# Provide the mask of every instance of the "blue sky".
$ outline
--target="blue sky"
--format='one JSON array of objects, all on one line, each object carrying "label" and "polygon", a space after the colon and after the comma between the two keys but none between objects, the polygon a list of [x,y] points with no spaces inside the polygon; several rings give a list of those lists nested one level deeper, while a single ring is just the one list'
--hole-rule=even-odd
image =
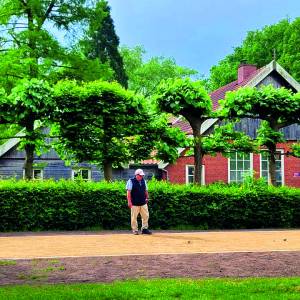
[{"label": "blue sky", "polygon": [[273,24],[284,18],[288,17],[292,20],[300,15],[300,0],[194,0],[108,0],[115,26],[121,44],[131,47],[142,44],[147,52],[147,57],[159,56],[172,57],[176,60],[177,64],[195,69],[201,74],[208,75],[210,67],[232,52],[233,48],[241,44],[248,31],[259,29],[267,25]]}]

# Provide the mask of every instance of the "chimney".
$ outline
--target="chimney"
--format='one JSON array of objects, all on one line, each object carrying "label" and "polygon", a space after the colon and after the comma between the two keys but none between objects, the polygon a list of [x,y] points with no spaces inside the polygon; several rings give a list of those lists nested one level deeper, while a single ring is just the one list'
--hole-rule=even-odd
[{"label": "chimney", "polygon": [[242,83],[245,80],[254,72],[258,69],[257,68],[256,65],[248,64],[244,62],[243,62],[239,65],[238,70],[238,84]]}]

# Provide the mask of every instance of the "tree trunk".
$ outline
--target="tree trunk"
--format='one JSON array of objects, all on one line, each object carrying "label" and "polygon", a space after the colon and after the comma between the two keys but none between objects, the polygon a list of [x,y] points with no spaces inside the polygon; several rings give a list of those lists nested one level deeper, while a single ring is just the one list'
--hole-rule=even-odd
[{"label": "tree trunk", "polygon": [[109,182],[112,181],[112,163],[108,162],[104,162],[103,167],[104,173],[104,177],[105,181]]},{"label": "tree trunk", "polygon": [[[272,142],[269,142],[267,146],[268,150],[269,150],[268,161],[269,169],[268,184],[271,185],[275,186],[276,184],[276,143]],[[278,126],[273,122],[271,120],[270,125],[271,129],[276,132],[280,131],[279,130]]]},{"label": "tree trunk", "polygon": [[202,168],[203,156],[201,140],[201,124],[203,123],[197,122],[193,124],[191,124],[191,126],[193,130],[194,142],[194,183],[198,185],[202,185]]},{"label": "tree trunk", "polygon": [[26,146],[25,144],[25,150],[26,156],[24,165],[25,175],[25,179],[27,180],[31,180],[33,177],[33,168],[34,154],[34,150],[35,146],[31,144],[27,144]]},{"label": "tree trunk", "polygon": [[25,175],[25,179],[30,180],[32,179],[33,175],[33,167],[34,155],[35,147],[34,140],[35,142],[34,131],[34,124],[33,117],[32,119],[28,121],[25,127],[26,129],[26,135],[28,136],[26,139],[27,144],[25,144],[25,161],[24,165]]},{"label": "tree trunk", "polygon": [[276,184],[276,144],[272,144],[274,145],[269,145],[269,152],[268,159],[269,169],[268,184],[271,185],[275,186]]}]

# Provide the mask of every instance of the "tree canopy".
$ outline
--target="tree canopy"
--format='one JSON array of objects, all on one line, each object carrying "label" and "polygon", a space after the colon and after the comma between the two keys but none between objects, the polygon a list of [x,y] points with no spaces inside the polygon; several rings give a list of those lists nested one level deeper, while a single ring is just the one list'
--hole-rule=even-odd
[{"label": "tree canopy", "polygon": [[177,152],[176,148],[185,142],[185,136],[177,129],[166,129],[166,122],[160,118],[155,118],[149,112],[143,102],[143,98],[129,91],[124,90],[118,83],[111,83],[99,81],[78,84],[74,81],[61,81],[55,88],[55,98],[58,109],[57,118],[59,126],[60,145],[63,152],[69,152],[71,161],[89,161],[97,164],[103,169],[106,181],[112,179],[112,166],[120,166],[120,164],[149,158],[154,150],[158,156],[170,160],[177,158]]},{"label": "tree canopy", "polygon": [[161,82],[157,89],[157,93],[155,97],[158,103],[158,107],[163,111],[177,115],[181,115],[187,119],[193,131],[193,136],[194,138],[193,143],[195,163],[194,180],[196,184],[200,184],[202,175],[202,164],[203,156],[201,127],[205,120],[211,118],[212,110],[212,102],[202,83],[198,81],[193,82],[189,79],[170,79]]},{"label": "tree canopy", "polygon": [[228,55],[217,64],[211,68],[209,82],[210,80],[210,89],[214,90],[231,82],[237,79],[237,73],[238,65],[245,60],[247,63],[254,64],[261,68],[275,58],[296,80],[300,81],[300,66],[299,62],[300,56],[300,46],[299,42],[300,30],[300,18],[297,18],[293,21],[286,19],[272,25],[266,26],[260,30],[253,31],[249,31],[242,44],[234,49],[233,53]]},{"label": "tree canopy", "polygon": [[223,100],[220,101],[221,109],[221,114],[229,119],[250,118],[262,120],[260,127],[258,130],[257,141],[259,146],[264,146],[268,149],[269,173],[269,183],[275,185],[276,181],[275,171],[276,172],[275,158],[276,152],[276,144],[284,141],[283,133],[279,131],[282,128],[299,122],[300,103],[299,98],[299,94],[294,94],[285,88],[276,88],[271,85],[263,86],[259,89],[250,87],[241,88],[236,91],[228,92]]},{"label": "tree canopy", "polygon": [[124,68],[123,59],[119,51],[119,39],[115,31],[113,19],[111,17],[110,12],[110,8],[106,0],[101,0],[96,3],[95,8],[92,9],[89,15],[88,25],[83,39],[79,43],[85,57],[91,60],[97,59],[101,64],[108,64],[114,73],[113,76],[116,81],[126,88],[128,87],[128,78]]},{"label": "tree canopy", "polygon": [[64,59],[65,53],[64,49],[59,42],[57,37],[52,34],[50,28],[55,27],[65,32],[69,30],[71,26],[82,22],[87,18],[89,9],[86,5],[86,0],[64,0],[60,1],[56,0],[38,1],[6,0],[0,1],[0,16],[1,34],[0,41],[2,50],[0,54],[0,84],[8,90],[15,85],[17,81],[26,78],[47,78],[52,71],[61,68]]},{"label": "tree canopy", "polygon": [[32,166],[34,158],[34,152],[36,148],[44,144],[44,137],[41,133],[38,127],[39,123],[41,123],[46,126],[50,121],[53,110],[55,110],[55,105],[52,96],[53,94],[52,89],[47,82],[33,78],[33,79],[20,81],[18,85],[14,87],[9,95],[6,95],[3,89],[2,90],[0,104],[1,119],[3,123],[12,124],[23,129],[22,145],[25,149],[27,155],[26,156],[24,167],[25,171],[25,176],[28,180],[32,178]]},{"label": "tree canopy", "polygon": [[148,97],[154,94],[159,83],[163,80],[170,79],[191,77],[197,75],[197,71],[190,69],[186,67],[182,67],[177,65],[174,59],[170,58],[158,57],[153,57],[147,60],[146,61],[144,57],[146,53],[143,47],[139,46],[133,48],[123,47],[121,49],[121,54],[123,58],[125,69],[128,76],[128,88],[147,97]]}]

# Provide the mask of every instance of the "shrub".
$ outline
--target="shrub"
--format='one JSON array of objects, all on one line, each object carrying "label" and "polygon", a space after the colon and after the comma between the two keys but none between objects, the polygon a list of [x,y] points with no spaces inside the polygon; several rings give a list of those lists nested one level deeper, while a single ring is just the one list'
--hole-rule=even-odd
[{"label": "shrub", "polygon": [[[148,182],[150,198],[149,204],[151,228],[159,228],[166,229],[184,227],[189,228],[210,229],[251,228],[281,228],[298,227],[300,223],[300,189],[283,187],[269,187],[262,184],[249,184],[245,186],[229,186],[216,184],[204,187],[189,185],[176,185],[164,182]],[[54,181],[20,181],[9,180],[0,182],[0,231],[50,230],[74,230],[95,227],[107,229],[130,228],[130,215],[126,199],[125,182],[99,183],[92,182]]]}]

